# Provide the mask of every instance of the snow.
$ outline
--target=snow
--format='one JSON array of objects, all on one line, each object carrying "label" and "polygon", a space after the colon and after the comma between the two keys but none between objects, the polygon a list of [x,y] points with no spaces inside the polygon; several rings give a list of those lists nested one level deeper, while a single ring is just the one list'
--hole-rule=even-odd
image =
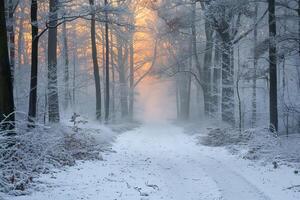
[{"label": "snow", "polygon": [[156,200],[161,199],[172,200],[218,200],[222,199],[229,200],[256,200],[265,199],[280,200],[284,199],[289,200],[300,199],[300,192],[292,189],[286,189],[300,183],[300,176],[293,173],[291,168],[284,166],[274,169],[270,166],[262,166],[252,161],[244,160],[239,157],[231,155],[224,147],[209,147],[197,144],[198,139],[197,135],[189,135],[184,133],[184,129],[167,122],[163,123],[154,122],[145,124],[138,128],[119,135],[113,146],[113,152],[106,152],[103,156],[104,160],[80,162],[75,166],[51,174],[40,176],[41,184],[40,191],[33,192],[31,195],[15,197],[9,196],[4,197],[12,200],[39,200],[43,199],[68,200],[84,199],[97,200],[101,199],[136,200]]}]

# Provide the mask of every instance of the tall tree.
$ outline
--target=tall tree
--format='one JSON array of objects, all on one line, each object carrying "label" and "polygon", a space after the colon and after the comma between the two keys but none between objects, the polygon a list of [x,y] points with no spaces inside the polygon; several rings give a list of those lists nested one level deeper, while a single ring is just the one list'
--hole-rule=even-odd
[{"label": "tall tree", "polygon": [[65,21],[62,25],[63,44],[63,48],[64,66],[64,104],[64,108],[67,109],[69,105],[71,97],[69,83],[69,76],[70,78],[69,69],[69,52],[68,43],[68,39],[67,34],[68,36],[67,29],[67,22]]},{"label": "tall tree", "polygon": [[275,0],[268,0],[268,8],[269,16],[268,14],[269,32],[269,68],[270,90],[269,98],[270,120],[270,129],[273,131],[278,131],[278,118],[277,97],[277,58],[276,37],[276,25]]},{"label": "tall tree", "polygon": [[[203,81],[203,90],[204,100],[205,112],[206,116],[209,116],[209,112],[210,112],[212,108],[212,104],[211,85],[211,77],[210,73],[212,68],[212,60],[213,40],[213,33],[214,31],[212,27],[211,22],[207,19],[205,19],[205,24],[204,22],[206,40],[205,49],[205,50],[203,72],[200,74]],[[207,3],[201,2],[201,6],[203,10],[207,9],[204,7],[209,6],[209,1],[205,2]],[[194,14],[195,15],[194,20],[196,20],[196,15]],[[195,8],[192,9],[195,10]]]},{"label": "tall tree", "polygon": [[108,0],[105,0],[104,3],[106,8],[105,13],[105,37],[106,51],[105,66],[105,70],[106,74],[105,79],[106,84],[105,85],[105,99],[106,97],[105,106],[105,121],[108,122],[109,118],[109,100],[110,96],[109,83],[110,78],[109,75],[109,50],[110,52],[109,45],[109,34],[108,17],[108,10],[107,12],[108,6]]},{"label": "tall tree", "polygon": [[[96,94],[96,116],[98,120],[101,119],[101,85],[100,81],[99,68],[97,56],[97,50],[95,34],[95,17],[94,8],[91,9],[93,9],[91,17],[91,35],[92,51],[93,67],[94,71],[94,75]],[[94,0],[89,0],[90,5],[93,7],[94,5]]]},{"label": "tall tree", "polygon": [[14,19],[14,15],[16,8],[18,4],[18,2],[14,2],[13,0],[9,0],[8,3],[8,24],[9,42],[9,47],[10,65],[11,69],[12,77],[14,76],[15,58],[15,32],[14,23],[15,23]]},{"label": "tall tree", "polygon": [[55,123],[60,121],[59,111],[58,88],[57,85],[57,16],[58,4],[58,0],[50,0],[49,3],[49,21],[48,42],[48,106],[49,122]]},{"label": "tall tree", "polygon": [[[127,117],[128,115],[128,94],[127,90],[128,90],[126,78],[127,78],[126,73],[126,68],[125,68],[128,56],[128,49],[125,47],[128,45],[124,45],[124,41],[122,40],[120,35],[119,34],[117,38],[118,48],[118,53],[117,51],[118,57],[119,78],[120,88],[120,98],[121,114],[123,118]],[[123,57],[123,53],[124,51],[124,56]]]},{"label": "tall tree", "polygon": [[222,65],[222,77],[221,75],[222,83],[222,97],[221,104],[222,116],[222,120],[234,126],[235,121],[234,100],[234,69],[233,54],[234,44],[239,28],[241,25],[241,16],[249,16],[249,0],[225,0],[219,1],[215,0],[211,0],[206,8],[205,12],[206,16],[206,20],[209,20],[212,27],[217,33],[220,39],[222,52],[221,51]]},{"label": "tall tree", "polygon": [[130,87],[129,96],[129,117],[131,121],[133,119],[134,105],[134,52],[133,37],[133,33],[131,33],[130,44],[129,43],[130,47],[128,48],[130,48],[129,52],[130,60],[129,81],[129,89]]},{"label": "tall tree", "polygon": [[[191,25],[192,39],[192,44],[193,56],[195,61],[195,65],[198,72],[198,73],[199,78],[202,74],[202,69],[198,53],[197,40],[196,20],[196,11],[197,1],[195,1],[193,0],[191,5],[192,7]],[[199,91],[200,87],[201,88],[204,94],[203,93],[204,99],[204,108],[205,112],[209,110],[208,107],[209,103],[208,105],[207,99],[208,100],[207,96],[208,96],[206,92],[209,91],[204,89],[205,86],[202,84],[197,87]],[[202,8],[204,8],[204,3],[201,3]]]},{"label": "tall tree", "polygon": [[256,121],[256,116],[257,108],[256,99],[257,81],[257,77],[256,79],[257,72],[258,56],[256,52],[257,44],[257,36],[258,31],[257,28],[257,24],[258,6],[256,2],[255,6],[254,17],[254,28],[253,33],[254,31],[254,49],[253,56],[254,54],[253,67],[253,78],[252,95],[252,127],[255,127]]},{"label": "tall tree", "polygon": [[213,114],[218,117],[219,116],[220,100],[220,84],[221,76],[220,53],[221,55],[220,46],[220,39],[217,33],[214,39],[214,57],[213,76],[212,84],[211,105],[211,110]]},{"label": "tall tree", "polygon": [[[298,0],[298,7],[297,11],[298,17],[299,18],[298,21],[298,38],[300,38],[300,19],[299,21],[300,17],[300,0]],[[300,58],[300,39],[298,42],[298,54]],[[299,88],[300,86],[300,79],[299,81]],[[298,72],[299,74],[299,71]]]},{"label": "tall tree", "polygon": [[115,120],[115,114],[116,116],[115,109],[115,71],[114,54],[114,47],[113,43],[114,45],[113,36],[113,31],[111,28],[110,35],[110,45],[111,43],[110,48],[111,53],[110,51],[111,60],[112,77],[111,91],[112,95],[111,93],[111,108],[112,116],[112,120]]},{"label": "tall tree", "polygon": [[7,33],[6,25],[5,10],[5,6],[4,1],[0,1],[0,120],[1,124],[0,129],[8,130],[14,128],[15,117],[14,114],[14,103],[12,83],[11,76],[11,71],[9,59]]},{"label": "tall tree", "polygon": [[[27,18],[23,17],[20,17],[18,25],[18,29],[19,28],[17,40],[18,42],[17,47],[18,45],[17,55],[18,57],[17,62],[18,60],[18,64],[19,68],[23,63],[24,65],[24,57],[26,56],[22,55],[25,53],[23,52],[24,46],[24,38],[23,34],[24,28],[24,20]],[[20,15],[24,15],[23,14],[25,11],[25,2],[20,2]]]},{"label": "tall tree", "polygon": [[37,19],[38,5],[37,0],[32,0],[31,3],[31,27],[32,31],[31,56],[31,72],[30,87],[29,104],[28,119],[30,123],[29,126],[34,126],[34,122],[36,117],[37,97],[37,89],[38,69],[38,45],[39,41],[38,32],[38,26]]}]

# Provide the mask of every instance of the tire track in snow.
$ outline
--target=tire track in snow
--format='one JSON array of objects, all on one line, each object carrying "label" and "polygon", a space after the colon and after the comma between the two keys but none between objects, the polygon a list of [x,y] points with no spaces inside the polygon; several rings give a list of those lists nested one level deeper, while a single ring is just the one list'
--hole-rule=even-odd
[{"label": "tire track in snow", "polygon": [[269,200],[270,198],[265,195],[265,194],[252,184],[245,178],[236,172],[231,170],[225,165],[219,161],[209,157],[204,156],[201,160],[200,165],[209,175],[209,176],[213,178],[221,190],[223,198],[226,200]]},{"label": "tire track in snow", "polygon": [[[186,195],[191,193],[190,189],[192,186],[195,191],[209,183],[210,186],[207,185],[207,189],[215,190],[211,185],[209,178],[214,181],[222,194],[222,199],[229,200],[270,200],[267,196],[255,186],[249,182],[246,178],[234,171],[221,162],[202,154],[199,150],[199,146],[196,145],[189,135],[184,134],[182,129],[169,124],[159,125],[150,124],[140,128],[139,133],[140,135],[136,138],[138,142],[140,138],[143,143],[143,147],[147,149],[151,149],[148,156],[155,154],[163,154],[168,161],[161,164],[161,168],[169,169],[168,171],[164,172],[165,178],[174,183],[182,183],[176,186],[175,187],[178,187],[176,196],[180,199],[186,198],[190,200],[192,197],[187,198]],[[198,185],[194,185],[190,181],[202,180],[200,179],[207,179]],[[210,194],[212,199],[216,199],[216,195],[211,195],[208,190],[206,196],[207,198]],[[155,162],[151,165],[159,164],[159,162]],[[169,186],[170,188],[174,187],[171,183]],[[201,195],[197,197],[203,199]],[[141,147],[137,147],[137,151]],[[147,151],[143,153],[147,154]]]}]

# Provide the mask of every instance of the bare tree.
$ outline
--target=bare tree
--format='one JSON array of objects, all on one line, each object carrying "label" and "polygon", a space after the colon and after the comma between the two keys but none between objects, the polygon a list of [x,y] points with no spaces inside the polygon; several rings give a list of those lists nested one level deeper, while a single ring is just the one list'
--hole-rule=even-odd
[{"label": "bare tree", "polygon": [[[109,118],[109,100],[110,96],[109,83],[110,78],[109,75],[109,50],[110,52],[109,45],[109,37],[108,14],[106,9],[105,12],[105,39],[106,49],[105,70],[106,74],[105,79],[106,84],[105,87],[105,99],[106,97],[105,106],[105,121],[108,122]],[[104,3],[107,10],[108,3],[108,0],[105,0]]]},{"label": "bare tree", "polygon": [[[71,97],[70,91],[69,80],[70,75],[69,74],[69,50],[68,45],[67,28],[67,22],[65,21],[62,25],[63,48],[64,66],[64,102],[64,108],[67,109],[69,105]],[[63,10],[65,10],[64,7]],[[63,14],[65,14],[64,12]]]},{"label": "bare tree", "polygon": [[275,0],[269,0],[268,3],[268,8],[269,16],[268,20],[269,24],[269,68],[270,88],[269,100],[270,102],[270,129],[273,131],[278,131],[278,118],[277,97],[277,58],[276,37],[276,25],[275,4]]},{"label": "bare tree", "polygon": [[248,0],[226,0],[218,1],[212,0],[205,11],[206,13],[206,20],[209,20],[211,26],[215,29],[221,40],[222,54],[221,52],[222,62],[222,101],[221,105],[222,113],[222,120],[234,126],[235,121],[234,108],[234,69],[233,54],[234,44],[237,40],[236,39],[238,32],[242,15],[248,15]]},{"label": "bare tree", "polygon": [[57,84],[57,16],[58,4],[58,0],[50,0],[49,3],[49,20],[48,41],[48,106],[49,122],[55,122],[53,123],[59,122],[60,119],[59,110],[58,89]]},{"label": "bare tree", "polygon": [[14,17],[15,11],[18,5],[19,1],[9,0],[8,1],[8,24],[9,42],[9,48],[10,64],[12,76],[12,78],[14,77],[15,59],[15,28],[14,26],[15,22]]},{"label": "bare tree", "polygon": [[91,33],[92,51],[93,64],[94,74],[95,85],[96,95],[96,116],[99,121],[101,118],[101,96],[101,85],[100,78],[98,61],[97,56],[97,50],[95,34],[95,15],[93,5],[94,7],[94,0],[89,0],[89,2],[93,9],[91,17]]},{"label": "bare tree", "polygon": [[34,127],[34,124],[36,116],[37,102],[37,89],[38,69],[38,45],[39,41],[38,32],[38,26],[37,19],[38,5],[37,0],[32,0],[31,3],[31,25],[32,33],[31,54],[31,74],[30,85],[29,104],[28,119],[30,127]]},{"label": "bare tree", "polygon": [[[1,1],[0,4],[0,123],[1,121],[0,129],[9,130],[14,128],[14,123],[15,119],[14,112],[14,103],[12,83],[11,76],[11,71],[9,59],[7,34],[6,23],[5,10],[5,6],[4,1]],[[9,134],[14,134],[11,132],[9,132]]]},{"label": "bare tree", "polygon": [[257,108],[256,100],[257,80],[256,76],[257,72],[258,58],[258,56],[255,50],[256,50],[257,44],[258,35],[257,34],[258,30],[257,29],[257,24],[256,24],[258,12],[258,6],[256,2],[255,6],[254,17],[254,32],[253,30],[254,36],[254,47],[253,56],[254,54],[253,67],[254,71],[253,72],[253,78],[252,95],[252,127],[255,127],[256,122]]}]

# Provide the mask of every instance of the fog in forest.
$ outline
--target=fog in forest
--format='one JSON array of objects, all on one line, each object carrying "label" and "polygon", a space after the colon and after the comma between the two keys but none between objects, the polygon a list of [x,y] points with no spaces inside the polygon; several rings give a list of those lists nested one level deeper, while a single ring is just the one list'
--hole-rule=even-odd
[{"label": "fog in forest", "polygon": [[149,77],[143,81],[138,89],[139,96],[137,99],[137,108],[136,106],[138,118],[145,122],[164,122],[176,119],[176,102],[175,104],[176,97],[176,93],[174,87],[174,81],[171,79],[166,79],[162,80],[158,78],[153,77]]},{"label": "fog in forest", "polygon": [[300,156],[300,0],[263,0],[259,1],[243,0],[2,0],[0,4],[0,199],[25,200],[53,199],[58,200],[88,199],[143,200],[173,199],[178,200],[213,200],[217,199],[232,200],[267,200],[300,200],[299,172]]}]

